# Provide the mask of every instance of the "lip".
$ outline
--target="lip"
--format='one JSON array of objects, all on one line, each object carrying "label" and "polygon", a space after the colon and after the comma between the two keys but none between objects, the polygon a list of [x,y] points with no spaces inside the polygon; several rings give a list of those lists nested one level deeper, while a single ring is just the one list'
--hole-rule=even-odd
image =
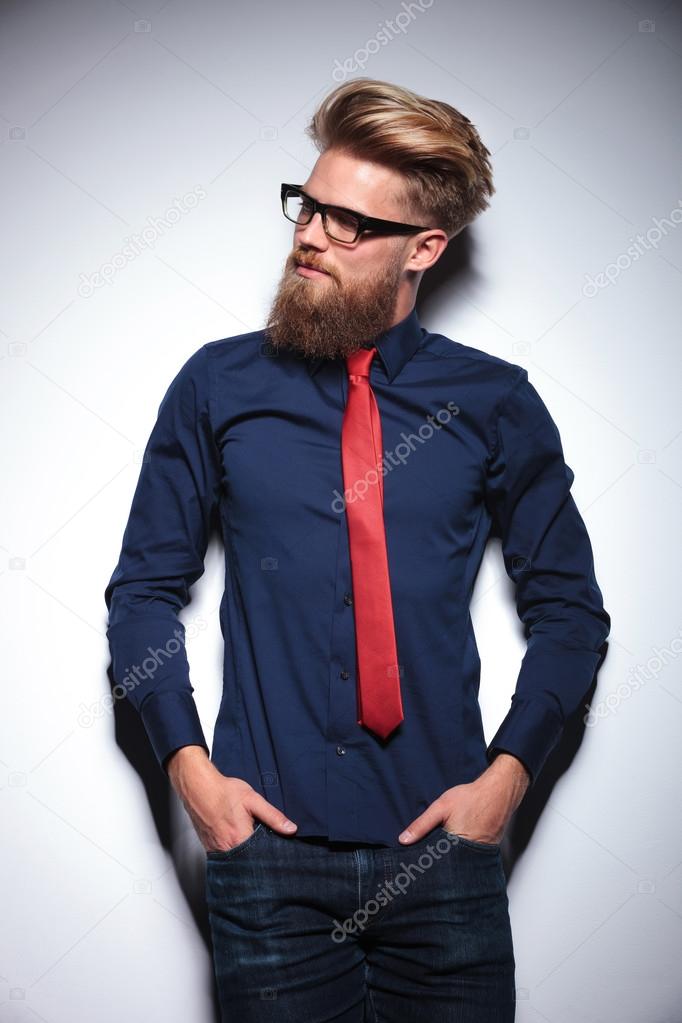
[{"label": "lip", "polygon": [[321,271],[302,264],[297,264],[296,268],[296,272],[300,275],[313,278],[313,277],[330,276],[326,271]]}]

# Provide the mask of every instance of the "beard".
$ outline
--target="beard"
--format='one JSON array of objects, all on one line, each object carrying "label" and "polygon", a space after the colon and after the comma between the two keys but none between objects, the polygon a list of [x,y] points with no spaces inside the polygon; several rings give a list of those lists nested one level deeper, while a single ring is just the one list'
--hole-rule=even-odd
[{"label": "beard", "polygon": [[344,358],[360,347],[369,346],[392,325],[402,273],[402,248],[393,249],[388,262],[363,278],[344,284],[333,271],[328,277],[307,278],[296,272],[297,259],[326,269],[315,257],[295,248],[287,258],[268,316],[265,333],[270,345],[278,351],[292,351],[305,357]]}]

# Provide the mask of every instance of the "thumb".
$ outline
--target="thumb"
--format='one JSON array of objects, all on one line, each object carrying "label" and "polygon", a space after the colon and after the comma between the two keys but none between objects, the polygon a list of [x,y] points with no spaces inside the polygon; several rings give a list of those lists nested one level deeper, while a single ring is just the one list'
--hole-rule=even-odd
[{"label": "thumb", "polygon": [[439,816],[436,810],[429,809],[413,820],[403,832],[398,836],[398,840],[403,844],[409,844],[420,839],[435,827],[442,820],[442,815]]},{"label": "thumb", "polygon": [[273,829],[279,832],[290,834],[296,830],[297,826],[294,822],[290,821],[278,808],[274,806],[259,794],[254,793],[250,802],[249,809],[251,813]]}]

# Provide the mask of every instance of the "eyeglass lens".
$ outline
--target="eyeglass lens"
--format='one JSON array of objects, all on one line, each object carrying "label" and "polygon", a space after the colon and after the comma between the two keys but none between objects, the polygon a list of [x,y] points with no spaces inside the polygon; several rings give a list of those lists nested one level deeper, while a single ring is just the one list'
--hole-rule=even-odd
[{"label": "eyeglass lens", "polygon": [[[329,235],[339,241],[354,241],[356,236],[359,225],[357,218],[350,215],[339,209],[332,207],[327,210],[325,227]],[[312,205],[306,197],[290,191],[285,196],[284,205],[286,217],[296,223],[307,224],[312,218]]]}]

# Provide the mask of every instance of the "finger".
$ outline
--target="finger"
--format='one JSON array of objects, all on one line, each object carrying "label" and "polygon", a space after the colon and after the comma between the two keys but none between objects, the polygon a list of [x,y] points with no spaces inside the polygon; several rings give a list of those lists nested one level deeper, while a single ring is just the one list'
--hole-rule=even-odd
[{"label": "finger", "polygon": [[250,799],[248,807],[249,811],[256,817],[276,831],[288,834],[292,833],[297,829],[297,825],[286,817],[280,810],[258,794],[254,793]]},{"label": "finger", "polygon": [[442,820],[442,816],[435,810],[431,809],[426,811],[418,817],[398,836],[398,840],[403,844],[409,844],[420,839],[434,828]]}]

